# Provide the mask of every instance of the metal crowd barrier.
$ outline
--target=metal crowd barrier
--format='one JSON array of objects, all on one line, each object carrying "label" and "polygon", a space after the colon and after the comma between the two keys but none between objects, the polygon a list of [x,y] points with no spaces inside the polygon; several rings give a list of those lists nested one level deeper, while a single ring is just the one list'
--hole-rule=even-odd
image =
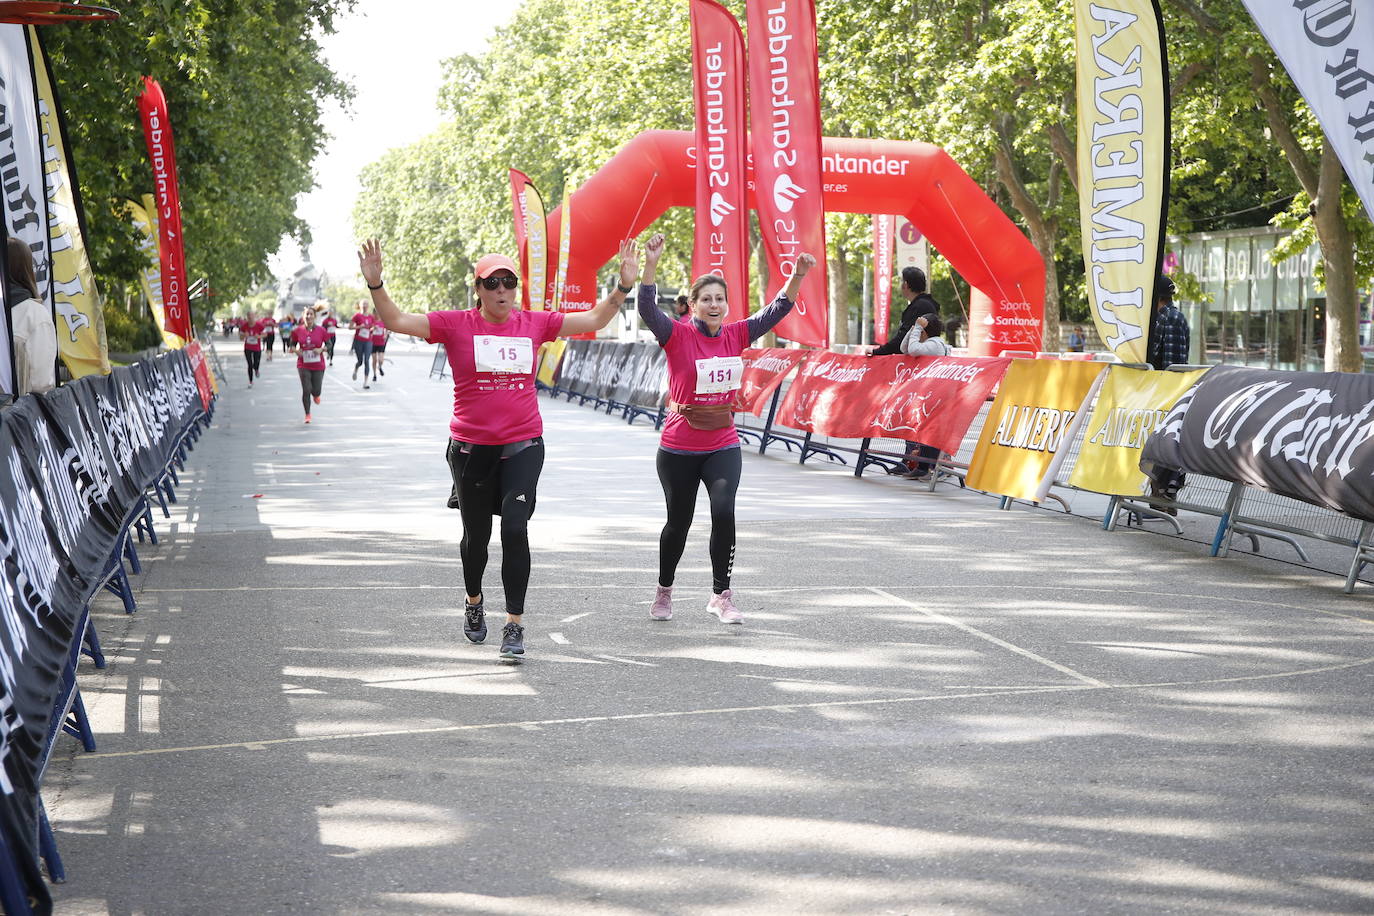
[{"label": "metal crowd barrier", "polygon": [[[1291,548],[1302,562],[1311,561],[1299,538],[1310,538],[1352,548],[1353,554],[1344,590],[1351,594],[1365,566],[1374,564],[1374,525],[1335,511],[1240,484],[1191,473],[1185,485],[1173,500],[1153,495],[1111,496],[1101,526],[1111,532],[1124,520],[1128,526],[1141,525],[1146,519],[1163,521],[1178,535],[1185,533],[1176,516],[1181,511],[1218,518],[1209,555],[1226,558],[1237,535],[1249,540],[1252,552],[1260,555],[1260,538],[1281,542]],[[661,348],[651,344],[608,341],[571,341],[565,354],[563,371],[550,393],[616,412],[631,423],[639,416],[648,416],[661,427],[666,387]],[[879,466],[889,474],[902,473],[913,456],[903,439],[839,439],[788,427],[777,419],[777,409],[793,382],[789,376],[775,390],[762,423],[749,414],[736,414],[736,426],[742,440],[763,454],[779,443],[802,464],[819,455],[833,464],[852,466],[857,477],[869,467]],[[967,429],[956,453],[942,453],[921,489],[933,492],[944,482],[966,487],[966,474],[990,411],[991,396]],[[1047,497],[1068,513],[1069,502],[1055,490],[1075,490],[1069,482],[1089,426],[1085,422],[1066,446],[1067,450]],[[1120,364],[1112,354],[1090,354],[1091,361]],[[1019,500],[998,494],[1000,509],[1008,509]],[[1059,354],[1029,354],[1025,357],[1059,358]],[[660,358],[649,363],[633,350]],[[1178,371],[1206,367],[1178,366]]]}]

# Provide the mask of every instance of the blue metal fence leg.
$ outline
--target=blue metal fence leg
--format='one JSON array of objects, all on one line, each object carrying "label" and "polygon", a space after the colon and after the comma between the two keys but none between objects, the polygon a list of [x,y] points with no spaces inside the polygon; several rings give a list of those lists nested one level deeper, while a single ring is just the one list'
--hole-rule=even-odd
[{"label": "blue metal fence leg", "polygon": [[759,448],[759,454],[764,454],[768,445],[773,424],[782,389],[779,384],[771,400],[768,416],[763,431]]},{"label": "blue metal fence leg", "polygon": [[135,550],[133,539],[127,530],[123,534],[124,542],[124,555],[127,559],[129,563],[131,571],[135,574],[142,574],[141,563]]},{"label": "blue metal fence leg", "polygon": [[62,724],[62,730],[68,734],[79,739],[82,743],[84,749],[87,753],[96,751],[96,744],[79,688],[76,688],[71,711],[68,718]]},{"label": "blue metal fence leg", "polygon": [[53,883],[60,884],[65,883],[66,879],[65,871],[45,808],[40,795],[39,802],[39,839],[40,853],[46,863],[49,876]]},{"label": "blue metal fence leg", "polygon": [[1232,487],[1212,542],[1210,550],[1210,556],[1215,557],[1220,556],[1225,557],[1229,552],[1230,537],[1232,533],[1232,520],[1240,501],[1244,485],[1236,482]]},{"label": "blue metal fence leg", "polygon": [[86,629],[83,638],[83,647],[82,652],[92,659],[97,669],[104,669],[107,663],[102,651],[96,630],[93,621],[88,618]]},{"label": "blue metal fence leg", "polygon": [[1102,528],[1109,531],[1114,530],[1114,523],[1118,507],[1120,503],[1120,496],[1115,495],[1110,498],[1108,506],[1102,522]]}]

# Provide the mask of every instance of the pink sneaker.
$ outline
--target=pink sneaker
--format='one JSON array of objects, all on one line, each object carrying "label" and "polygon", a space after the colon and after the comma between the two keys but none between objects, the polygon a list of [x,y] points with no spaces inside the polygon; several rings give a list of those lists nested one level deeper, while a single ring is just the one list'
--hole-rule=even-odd
[{"label": "pink sneaker", "polygon": [[731,624],[743,624],[743,615],[733,603],[732,599],[733,595],[732,590],[726,589],[722,593],[712,596],[707,605],[707,612],[717,617],[722,623]]},{"label": "pink sneaker", "polygon": [[651,618],[655,620],[670,620],[673,614],[672,608],[671,587],[656,586],[656,596],[650,611]]}]

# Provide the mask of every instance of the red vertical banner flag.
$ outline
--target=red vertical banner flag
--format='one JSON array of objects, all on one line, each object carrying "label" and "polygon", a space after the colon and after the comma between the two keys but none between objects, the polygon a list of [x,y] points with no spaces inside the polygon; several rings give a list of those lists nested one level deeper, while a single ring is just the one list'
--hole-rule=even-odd
[{"label": "red vertical banner flag", "polygon": [[777,335],[808,346],[825,347],[829,342],[819,81],[814,0],[789,0],[775,3],[753,2],[747,3],[753,164],[760,229],[769,263],[769,277],[779,291],[794,272],[799,254],[812,253],[818,262],[803,281],[795,309],[777,326]]},{"label": "red vertical banner flag", "polygon": [[137,101],[154,176],[154,196],[158,221],[165,330],[188,340],[193,338],[188,297],[177,170],[172,130],[165,96],[158,82],[144,76],[144,90]]},{"label": "red vertical banner flag", "polygon": [[895,215],[873,215],[873,226],[874,263],[873,268],[874,342],[879,345],[888,341],[892,297],[893,257],[895,230]]},{"label": "red vertical banner flag", "polygon": [[710,273],[722,277],[727,284],[730,321],[746,318],[749,312],[748,273],[749,243],[746,168],[746,66],[744,40],[738,23],[730,12],[714,0],[691,0],[691,14],[695,119],[696,214],[692,272],[694,279]]}]

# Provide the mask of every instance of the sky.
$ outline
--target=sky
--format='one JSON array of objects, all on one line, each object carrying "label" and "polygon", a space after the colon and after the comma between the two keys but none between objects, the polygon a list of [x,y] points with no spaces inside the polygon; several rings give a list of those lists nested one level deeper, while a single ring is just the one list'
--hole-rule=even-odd
[{"label": "sky", "polygon": [[[356,243],[352,231],[351,213],[359,188],[359,172],[390,149],[412,143],[435,129],[442,120],[436,103],[443,59],[462,53],[484,52],[493,29],[508,22],[522,0],[359,0],[354,11],[336,21],[336,33],[322,37],[322,46],[332,69],[353,84],[356,94],[349,111],[333,104],[324,111],[324,126],[332,137],[315,163],[316,189],[299,199],[297,213],[312,227],[313,241],[309,252],[312,264],[339,280],[356,275]],[[271,264],[276,277],[289,276],[303,264],[298,245],[288,237]]]}]

